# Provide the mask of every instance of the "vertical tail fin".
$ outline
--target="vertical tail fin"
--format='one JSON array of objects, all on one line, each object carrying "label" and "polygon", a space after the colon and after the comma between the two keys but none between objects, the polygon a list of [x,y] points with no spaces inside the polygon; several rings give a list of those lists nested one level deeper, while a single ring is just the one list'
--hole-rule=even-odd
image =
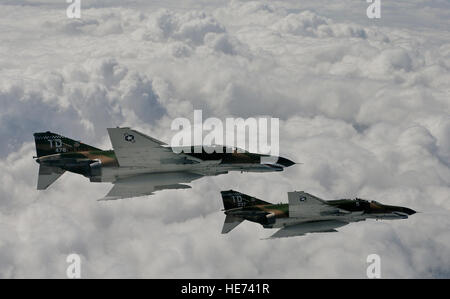
[{"label": "vertical tail fin", "polygon": [[239,192],[232,190],[226,191],[221,191],[222,198],[226,215],[226,218],[222,230],[222,234],[225,234],[232,230],[237,226],[246,219],[232,214],[234,211],[228,212],[228,210],[235,209],[243,208],[247,206],[260,205],[267,205],[271,203],[269,203]]},{"label": "vertical tail fin", "polygon": [[248,195],[232,190],[228,190],[230,191],[221,191],[222,199],[223,199],[224,209],[227,210],[236,208],[240,208],[248,206],[257,205],[267,205],[271,203],[269,203]]},{"label": "vertical tail fin", "polygon": [[35,144],[36,146],[37,157],[60,153],[72,152],[87,151],[100,151],[100,149],[85,144],[60,135],[58,134],[47,131],[48,132],[42,132],[34,133]]},{"label": "vertical tail fin", "polygon": [[[60,135],[58,134],[47,131],[48,132],[42,132],[34,133],[35,144],[36,146],[37,158],[53,154],[85,151],[100,151],[100,149],[85,144]],[[60,177],[65,171],[61,168],[49,166],[41,163],[40,164],[37,187],[38,190],[44,190]]]}]

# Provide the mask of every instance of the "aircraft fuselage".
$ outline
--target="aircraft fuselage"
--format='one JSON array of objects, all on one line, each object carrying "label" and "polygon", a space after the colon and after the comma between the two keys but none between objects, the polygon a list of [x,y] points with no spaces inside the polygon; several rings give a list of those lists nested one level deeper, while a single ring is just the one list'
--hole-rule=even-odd
[{"label": "aircraft fuselage", "polygon": [[44,156],[40,157],[36,160],[39,164],[51,167],[57,167],[67,171],[83,175],[87,177],[93,182],[114,182],[117,177],[126,177],[150,173],[183,172],[198,173],[204,175],[215,175],[224,174],[230,171],[253,172],[267,172],[282,171],[284,167],[290,166],[295,163],[282,157],[275,157],[275,163],[269,164],[261,164],[261,157],[266,155],[255,154],[246,152],[242,153],[235,152],[229,153],[193,153],[188,155],[193,157],[196,160],[174,161],[163,161],[159,163],[146,166],[137,166],[129,167],[120,165],[113,150],[106,151],[92,151],[61,153]]},{"label": "aircraft fuselage", "polygon": [[387,220],[405,219],[416,212],[411,209],[398,206],[392,206],[386,205],[373,201],[369,201],[358,199],[341,199],[343,200],[328,201],[325,203],[337,208],[335,212],[331,213],[325,213],[321,215],[317,215],[310,217],[290,217],[289,212],[289,204],[256,205],[233,209],[225,211],[225,215],[231,215],[242,218],[249,221],[258,223],[262,225],[266,228],[280,228],[302,223],[329,220],[333,220],[345,222],[354,222],[363,221],[367,219]]}]

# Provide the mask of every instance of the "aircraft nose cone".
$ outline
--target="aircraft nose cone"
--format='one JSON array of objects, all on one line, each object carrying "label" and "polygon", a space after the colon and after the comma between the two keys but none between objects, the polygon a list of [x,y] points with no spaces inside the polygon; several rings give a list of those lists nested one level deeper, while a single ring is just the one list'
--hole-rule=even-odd
[{"label": "aircraft nose cone", "polygon": [[288,159],[281,157],[279,157],[277,161],[277,164],[279,164],[285,167],[287,167],[291,166],[295,164],[296,163]]},{"label": "aircraft nose cone", "polygon": [[416,213],[417,212],[413,210],[408,208],[404,208],[404,212],[409,215],[412,215]]}]

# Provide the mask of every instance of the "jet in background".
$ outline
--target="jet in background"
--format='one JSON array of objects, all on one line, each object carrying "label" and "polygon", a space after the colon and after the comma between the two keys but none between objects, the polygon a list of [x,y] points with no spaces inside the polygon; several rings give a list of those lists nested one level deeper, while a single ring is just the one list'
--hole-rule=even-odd
[{"label": "jet in background", "polygon": [[243,221],[246,220],[260,224],[265,228],[281,228],[269,238],[275,238],[299,236],[309,233],[320,232],[337,232],[336,228],[349,224],[351,222],[363,221],[367,219],[384,219],[388,220],[403,219],[407,219],[409,215],[416,214],[414,210],[405,207],[385,205],[375,201],[369,201],[362,199],[343,199],[326,201],[302,191],[288,192],[288,204],[273,204],[233,190],[221,191],[226,217],[222,230],[222,234],[228,233]]},{"label": "jet in background", "polygon": [[282,157],[271,157],[274,163],[267,162],[266,155],[234,150],[229,150],[225,147],[215,152],[203,146],[201,153],[194,153],[194,147],[190,147],[192,153],[184,153],[178,148],[168,146],[164,143],[130,128],[107,128],[113,148],[105,151],[94,147],[51,132],[34,133],[37,155],[36,162],[40,164],[37,189],[44,190],[55,181],[66,171],[77,173],[89,178],[91,182],[110,182],[115,185],[102,200],[111,200],[148,195],[156,191],[166,189],[179,189],[192,188],[187,183],[205,176],[210,176],[229,173],[229,171],[254,172],[269,172],[280,171],[296,163]]}]

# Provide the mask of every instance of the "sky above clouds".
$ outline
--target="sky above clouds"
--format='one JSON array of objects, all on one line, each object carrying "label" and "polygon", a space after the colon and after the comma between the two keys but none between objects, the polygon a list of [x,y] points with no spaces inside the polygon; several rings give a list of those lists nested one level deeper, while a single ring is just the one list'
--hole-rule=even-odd
[{"label": "sky above clouds", "polygon": [[[82,277],[217,278],[366,278],[367,256],[376,252],[381,258],[382,278],[450,278],[450,41],[449,24],[450,4],[445,0],[381,1],[381,19],[368,19],[366,15],[367,1],[94,1],[82,0],[81,19],[67,19],[65,1],[53,0],[1,1],[0,6],[0,159],[0,277],[65,277],[67,254],[78,253],[82,260]],[[113,126],[130,126],[168,143],[175,132],[169,129],[175,117],[193,118],[193,109],[203,109],[203,117],[256,117],[265,115],[280,118],[280,154],[303,164],[291,167],[282,173],[250,174],[233,173],[194,181],[191,189],[158,192],[154,196],[110,202],[97,202],[110,188],[110,184],[94,184],[75,174],[65,174],[46,191],[36,191],[38,165],[31,158],[35,154],[33,132],[50,130],[104,149],[111,148],[105,128]],[[325,199],[360,197],[389,204],[406,206],[421,212],[401,221],[368,221],[341,227],[339,233],[312,234],[302,237],[277,240],[262,240],[274,232],[247,221],[225,236],[220,234],[224,218],[219,191],[234,189],[271,202],[287,202],[287,191],[304,190]]]}]

